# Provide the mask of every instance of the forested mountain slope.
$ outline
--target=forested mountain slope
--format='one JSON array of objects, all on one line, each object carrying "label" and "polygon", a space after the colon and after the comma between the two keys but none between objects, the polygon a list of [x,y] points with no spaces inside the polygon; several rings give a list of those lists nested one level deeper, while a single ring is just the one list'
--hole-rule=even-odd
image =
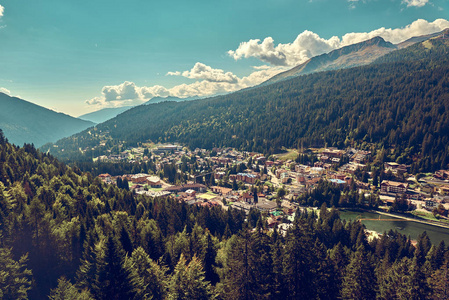
[{"label": "forested mountain slope", "polygon": [[398,48],[396,46],[380,37],[376,37],[369,40],[365,41],[338,49],[332,51],[312,58],[301,64],[289,70],[276,75],[265,82],[262,85],[270,84],[298,76],[317,72],[355,67],[369,64],[378,58]]},{"label": "forested mountain slope", "polygon": [[[20,148],[7,143],[0,130],[0,267],[1,273],[0,288],[2,299],[54,299],[322,299],[445,299],[448,295],[449,252],[444,243],[433,246],[425,233],[421,235],[415,248],[407,237],[392,231],[368,243],[361,222],[343,222],[335,209],[329,210],[323,204],[319,219],[315,213],[297,213],[290,229],[283,235],[267,231],[260,212],[253,210],[247,216],[239,210],[193,206],[167,199],[145,198],[113,185],[105,185],[99,179],[65,166],[52,157],[38,152],[30,145]],[[341,196],[355,192],[324,185],[324,195],[335,194],[336,200]]]},{"label": "forested mountain slope", "polygon": [[[449,39],[432,39],[386,55],[371,65],[349,69],[307,75],[266,86],[209,99],[179,103],[170,102],[136,107],[90,130],[59,141],[56,147],[44,147],[63,159],[85,160],[102,153],[120,141],[133,144],[150,140],[155,142],[176,141],[192,147],[204,147],[227,146],[267,153],[274,153],[283,147],[318,146],[336,146],[373,144],[379,148],[393,149],[398,163],[414,163],[415,171],[447,167],[449,148]],[[96,147],[94,154],[89,149],[83,156],[78,149],[97,146],[106,138],[110,141],[103,147]]]},{"label": "forested mountain slope", "polygon": [[0,126],[11,143],[22,145],[25,143],[31,144],[32,142],[37,147],[50,142],[55,142],[60,139],[74,134],[94,125],[94,123],[72,117],[63,113],[59,113],[15,97],[0,93]]}]

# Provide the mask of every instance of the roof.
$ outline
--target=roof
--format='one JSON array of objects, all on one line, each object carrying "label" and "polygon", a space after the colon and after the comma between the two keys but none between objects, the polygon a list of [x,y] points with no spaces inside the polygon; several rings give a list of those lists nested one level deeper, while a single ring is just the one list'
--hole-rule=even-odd
[{"label": "roof", "polygon": [[387,185],[399,187],[401,186],[405,187],[409,184],[398,182],[385,180],[383,181],[382,181],[381,185]]}]

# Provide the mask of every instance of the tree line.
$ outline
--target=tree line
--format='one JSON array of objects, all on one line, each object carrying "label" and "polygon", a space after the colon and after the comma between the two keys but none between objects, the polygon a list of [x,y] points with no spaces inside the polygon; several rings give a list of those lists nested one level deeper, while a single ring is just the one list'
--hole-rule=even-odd
[{"label": "tree line", "polygon": [[263,214],[253,210],[248,217],[241,211],[188,205],[168,198],[151,198],[139,196],[113,185],[106,185],[92,175],[61,163],[50,155],[41,153],[28,144],[20,148],[10,144],[0,135],[0,168],[1,172],[0,197],[0,290],[2,299],[263,299],[389,299],[396,298],[419,299],[444,299],[448,297],[449,283],[449,251],[445,244],[432,245],[424,232],[414,246],[409,238],[395,231],[386,232],[378,239],[368,240],[362,223],[341,220],[337,211],[323,204],[319,212],[297,211],[294,219],[286,231],[268,230]]},{"label": "tree line", "polygon": [[[340,148],[351,146],[363,149],[386,149],[395,161],[412,165],[412,171],[419,172],[447,168],[449,161],[448,135],[449,129],[449,77],[448,40],[430,40],[432,47],[427,47],[420,43],[401,50],[391,52],[370,65],[356,68],[311,74],[265,86],[253,88],[214,98],[179,103],[169,102],[136,107],[90,130],[59,141],[57,148],[51,148],[52,153],[64,160],[73,161],[90,160],[94,154],[104,153],[113,146],[124,141],[129,145],[135,145],[148,140],[155,142],[180,142],[191,148],[231,147],[263,153],[268,155],[279,151],[284,147],[300,148],[304,147],[333,146]],[[104,147],[99,145],[106,135],[109,141]],[[96,147],[94,151],[89,149],[82,155],[79,149]]]}]

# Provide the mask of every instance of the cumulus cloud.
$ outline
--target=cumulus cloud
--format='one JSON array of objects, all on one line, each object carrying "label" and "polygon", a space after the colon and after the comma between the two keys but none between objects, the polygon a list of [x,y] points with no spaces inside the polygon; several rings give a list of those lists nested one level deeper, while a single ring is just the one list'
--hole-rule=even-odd
[{"label": "cumulus cloud", "polygon": [[4,14],[4,8],[1,4],[0,7],[0,19]]},{"label": "cumulus cloud", "polygon": [[[367,40],[377,36],[383,37],[384,39],[393,43],[398,43],[412,37],[437,32],[449,27],[449,21],[442,19],[438,19],[432,22],[421,19],[419,19],[402,28],[381,28],[368,32],[358,32],[348,33],[341,37],[334,36],[328,39],[321,38],[318,34],[307,30],[299,34],[292,43],[280,44],[275,45],[274,41],[272,37],[267,37],[262,41],[259,39],[252,39],[246,42],[242,42],[237,49],[228,51],[228,55],[236,60],[253,57],[274,66],[295,66],[302,63],[315,56],[349,45]],[[415,1],[426,1],[424,0],[409,0],[410,2]]]},{"label": "cumulus cloud", "polygon": [[11,94],[10,90],[7,89],[3,87],[0,87],[0,93],[5,93],[3,94],[11,95]]},{"label": "cumulus cloud", "polygon": [[407,7],[412,7],[410,6],[418,7],[422,7],[429,3],[429,1],[427,0],[402,0],[403,5],[404,4],[407,4]]},{"label": "cumulus cloud", "polygon": [[237,76],[230,72],[226,72],[221,69],[215,69],[202,63],[197,62],[191,70],[182,72],[177,71],[175,72],[168,72],[167,75],[177,76],[181,76],[192,79],[200,79],[212,82],[221,82],[236,83],[238,80]]},{"label": "cumulus cloud", "polygon": [[196,81],[189,84],[182,84],[169,88],[160,85],[146,86],[138,86],[134,83],[126,81],[120,84],[102,87],[101,95],[85,101],[88,105],[92,105],[98,108],[140,104],[155,97],[165,97],[170,96],[182,98],[197,96],[203,97],[232,92],[259,84],[290,67],[304,62],[312,57],[352,44],[360,42],[379,36],[393,43],[398,43],[412,37],[433,33],[449,27],[449,21],[440,18],[432,22],[419,19],[402,28],[381,28],[368,32],[358,32],[348,33],[340,37],[334,36],[328,39],[321,38],[318,34],[307,30],[298,35],[296,39],[291,43],[275,45],[273,38],[267,37],[262,41],[258,39],[242,42],[236,50],[227,51],[229,55],[236,60],[244,58],[256,58],[268,64],[251,67],[255,70],[246,77],[239,77],[232,73],[197,62],[190,70],[169,72],[168,76],[182,76]]},{"label": "cumulus cloud", "polygon": [[120,101],[133,100],[138,98],[139,96],[138,91],[136,85],[132,82],[125,81],[125,82],[119,85],[113,86],[107,86],[103,87],[102,92],[104,96],[105,101]]},{"label": "cumulus cloud", "polygon": [[282,67],[271,67],[267,66],[257,67],[256,70],[249,75],[241,78],[230,72],[225,72],[219,69],[215,69],[201,63],[197,63],[190,71],[179,72],[179,71],[166,75],[176,75],[199,80],[190,84],[182,84],[169,88],[164,87],[159,85],[138,87],[135,83],[127,81],[121,84],[117,85],[106,86],[102,88],[101,95],[85,101],[86,104],[99,108],[110,107],[116,107],[128,105],[137,105],[156,97],[165,97],[170,96],[182,98],[197,96],[204,97],[232,92],[259,84],[267,80],[280,72],[286,69]]}]

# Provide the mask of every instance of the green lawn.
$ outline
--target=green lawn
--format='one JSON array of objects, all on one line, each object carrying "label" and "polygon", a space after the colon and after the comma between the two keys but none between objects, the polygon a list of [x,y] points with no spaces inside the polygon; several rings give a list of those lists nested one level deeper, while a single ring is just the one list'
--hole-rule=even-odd
[{"label": "green lawn", "polygon": [[433,213],[427,212],[417,211],[413,211],[412,214],[419,217],[423,219],[434,221],[436,221],[449,224],[449,220],[443,219],[439,219],[434,216]]},{"label": "green lawn", "polygon": [[200,198],[208,200],[212,199],[218,196],[217,194],[209,193],[203,193],[205,194],[200,194],[196,196],[199,198]]},{"label": "green lawn", "polygon": [[295,160],[299,154],[297,150],[291,149],[286,149],[287,152],[282,154],[278,154],[275,156],[281,160],[285,161],[290,160]]}]

